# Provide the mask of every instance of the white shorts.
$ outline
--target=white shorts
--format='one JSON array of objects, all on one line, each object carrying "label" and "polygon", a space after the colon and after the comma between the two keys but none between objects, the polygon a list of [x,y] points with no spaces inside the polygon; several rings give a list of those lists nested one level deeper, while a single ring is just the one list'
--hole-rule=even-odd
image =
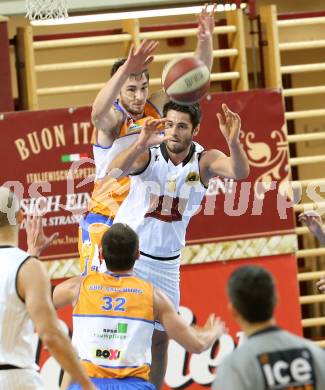
[{"label": "white shorts", "polygon": [[[135,262],[134,269],[134,274],[138,277],[148,281],[152,283],[154,287],[158,288],[165,292],[172,302],[177,312],[179,311],[180,299],[180,290],[179,286],[180,280],[180,257],[174,260],[170,260],[166,261],[151,259],[140,254],[140,258]],[[160,323],[156,322],[155,327],[158,330],[164,331],[164,329]]]},{"label": "white shorts", "polygon": [[32,369],[12,369],[8,370],[0,370],[0,389],[3,390],[44,390],[44,386],[42,382],[41,377],[39,373]]}]

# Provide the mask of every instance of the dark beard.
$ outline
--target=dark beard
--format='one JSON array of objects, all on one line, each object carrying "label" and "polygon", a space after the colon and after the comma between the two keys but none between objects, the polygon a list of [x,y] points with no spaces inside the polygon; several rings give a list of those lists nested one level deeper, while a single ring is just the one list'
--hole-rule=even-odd
[{"label": "dark beard", "polygon": [[137,111],[133,110],[130,108],[127,110],[131,115],[137,115],[144,114],[144,108]]},{"label": "dark beard", "polygon": [[168,151],[174,154],[179,154],[185,151],[188,147],[188,145],[186,146],[181,145],[177,145],[175,149],[174,150],[170,149],[169,145],[168,147],[168,142],[165,142],[166,147]]},{"label": "dark beard", "polygon": [[139,115],[143,115],[144,113],[144,106],[143,108],[136,111],[129,106],[124,105],[122,101],[119,102],[123,105],[122,106],[129,114],[137,116]]}]

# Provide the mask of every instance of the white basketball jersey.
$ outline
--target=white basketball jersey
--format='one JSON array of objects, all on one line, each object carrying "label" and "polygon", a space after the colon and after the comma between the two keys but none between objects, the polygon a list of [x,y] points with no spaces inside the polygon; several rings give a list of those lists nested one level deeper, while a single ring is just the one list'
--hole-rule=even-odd
[{"label": "white basketball jersey", "polygon": [[198,211],[206,190],[200,180],[199,165],[199,157],[203,149],[201,145],[193,142],[187,157],[182,163],[175,165],[169,158],[165,144],[150,149],[150,160],[148,165],[142,172],[131,176],[131,187],[128,195],[117,212],[114,223],[121,222],[127,224],[138,233],[140,240],[140,249],[143,253],[158,257],[171,257],[179,254],[185,243],[186,228],[192,216]]},{"label": "white basketball jersey", "polygon": [[17,274],[20,268],[26,260],[30,257],[28,253],[15,247],[4,246],[0,246],[0,261],[1,267],[0,292],[0,365],[10,364],[22,368],[39,369],[35,362],[34,352],[32,347],[33,343],[34,326],[28,314],[24,303],[18,295],[16,287],[17,285]]}]

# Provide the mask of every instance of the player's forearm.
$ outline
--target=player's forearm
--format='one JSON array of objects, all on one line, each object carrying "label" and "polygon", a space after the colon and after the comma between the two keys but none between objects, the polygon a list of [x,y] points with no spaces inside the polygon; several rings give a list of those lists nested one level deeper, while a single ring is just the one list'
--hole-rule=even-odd
[{"label": "player's forearm", "polygon": [[197,328],[192,328],[193,330],[193,335],[191,343],[192,344],[190,349],[186,349],[190,352],[195,353],[201,353],[206,350],[212,346],[216,338],[215,334],[211,331],[202,330]]},{"label": "player's forearm", "polygon": [[234,179],[235,179],[239,180],[244,179],[249,175],[250,169],[248,158],[240,142],[237,142],[230,145],[229,146],[231,163],[233,172]]},{"label": "player's forearm", "polygon": [[137,168],[134,165],[139,157],[147,150],[140,146],[136,140],[128,149],[123,151],[111,162],[107,168],[107,174],[117,179],[120,177],[127,176],[131,172]]},{"label": "player's forearm", "polygon": [[71,375],[73,381],[81,384],[81,386],[87,386],[91,383],[85,371],[81,365],[73,348],[68,338],[61,330],[57,329],[52,329],[54,330],[49,330],[42,335],[41,336],[42,341],[46,346],[53,357],[57,360],[61,367]]},{"label": "player's forearm", "polygon": [[92,120],[95,126],[100,127],[98,124],[102,119],[111,109],[114,102],[117,98],[120,91],[123,85],[127,79],[129,75],[126,71],[123,64],[105,85],[98,94],[95,99],[92,108]]},{"label": "player's forearm", "polygon": [[195,53],[198,58],[207,66],[210,71],[211,72],[213,61],[213,43],[212,38],[207,38],[203,40],[199,39],[198,40],[196,51]]}]

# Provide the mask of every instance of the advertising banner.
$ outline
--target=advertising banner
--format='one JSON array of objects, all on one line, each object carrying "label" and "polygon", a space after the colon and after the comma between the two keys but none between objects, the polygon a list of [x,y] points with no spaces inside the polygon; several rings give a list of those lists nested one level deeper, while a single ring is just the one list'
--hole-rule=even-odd
[{"label": "advertising banner", "polygon": [[[207,149],[216,148],[229,155],[226,143],[219,129],[216,113],[221,111],[221,104],[226,103],[229,108],[240,115],[242,124],[241,141],[250,161],[251,169],[250,177],[242,181],[236,181],[226,178],[216,178],[211,180],[207,195],[198,214],[191,220],[187,234],[188,244],[216,243],[292,234],[294,225],[291,208],[292,202],[287,190],[287,184],[289,172],[288,163],[287,144],[283,127],[284,121],[282,98],[278,90],[257,90],[255,91],[218,93],[207,96],[202,102],[203,117],[199,134],[196,140]],[[23,199],[22,208],[28,214],[38,207],[44,214],[45,231],[49,235],[58,230],[60,236],[44,254],[44,259],[53,260],[77,257],[77,241],[78,223],[81,213],[85,211],[92,190],[95,167],[92,158],[91,142],[94,138],[94,129],[90,121],[91,107],[84,107],[75,109],[61,109],[27,112],[4,113],[0,121],[0,131],[1,137],[0,152],[5,158],[1,167],[1,183],[11,187]],[[201,257],[185,256],[184,263],[201,262]],[[222,259],[232,258],[229,252],[223,251]],[[255,251],[248,256],[260,256],[260,251]],[[285,252],[293,252],[292,242]],[[243,247],[236,258],[242,258]],[[25,234],[21,234],[21,241],[25,240]],[[243,246],[249,245],[244,241]],[[212,254],[209,259],[214,260]]]}]

